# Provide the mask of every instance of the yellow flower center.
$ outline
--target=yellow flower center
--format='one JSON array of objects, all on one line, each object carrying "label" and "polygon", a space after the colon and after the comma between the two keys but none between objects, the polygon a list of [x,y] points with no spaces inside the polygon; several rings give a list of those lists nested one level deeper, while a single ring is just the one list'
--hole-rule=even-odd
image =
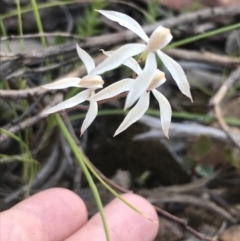
[{"label": "yellow flower center", "polygon": [[155,72],[155,74],[148,88],[148,90],[150,90],[154,89],[158,87],[166,81],[165,77],[165,73],[160,71],[160,70],[157,69]]},{"label": "yellow flower center", "polygon": [[170,29],[159,26],[152,34],[150,37],[149,41],[147,45],[147,52],[155,52],[155,51],[164,47],[171,41],[172,37],[171,32],[170,34]]},{"label": "yellow flower center", "polygon": [[102,88],[104,83],[104,82],[101,76],[97,75],[93,76],[86,76],[80,81],[79,85],[84,88],[95,89]]}]

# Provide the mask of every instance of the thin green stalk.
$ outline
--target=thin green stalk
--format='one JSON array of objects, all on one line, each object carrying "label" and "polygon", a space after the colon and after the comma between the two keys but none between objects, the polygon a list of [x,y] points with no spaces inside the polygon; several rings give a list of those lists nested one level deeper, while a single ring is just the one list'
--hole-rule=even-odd
[{"label": "thin green stalk", "polygon": [[[3,36],[6,37],[7,35],[5,27],[3,23],[3,21],[4,20],[0,19],[0,28]],[[7,47],[9,52],[12,52],[11,49],[10,43],[8,39],[6,42]]]},{"label": "thin green stalk", "polygon": [[98,191],[94,182],[91,176],[87,167],[86,166],[86,161],[84,156],[79,149],[68,130],[59,114],[55,114],[56,119],[58,124],[66,139],[73,152],[77,158],[78,161],[83,171],[86,178],[91,189],[98,207],[103,224],[104,229],[107,241],[110,241],[110,236],[106,220],[102,204]]},{"label": "thin green stalk", "polygon": [[[65,5],[70,4],[74,4],[77,2],[75,1],[64,1],[60,2],[58,1],[54,1],[54,2],[39,4],[38,9],[43,9],[52,7],[57,6]],[[8,18],[13,17],[17,15],[17,11],[16,10],[12,10],[14,11],[11,11],[7,13],[1,15],[0,18],[1,19],[3,20]],[[24,14],[30,12],[34,11],[33,10],[33,7],[28,6],[26,7],[25,7],[21,9],[21,13]]]},{"label": "thin green stalk", "polygon": [[31,151],[30,151],[28,147],[21,138],[9,131],[2,128],[0,128],[0,132],[1,132],[6,135],[10,137],[19,143],[23,148],[26,152],[29,158],[32,159]]},{"label": "thin green stalk", "polygon": [[[43,9],[52,7],[57,6],[67,5],[78,4],[79,2],[79,0],[75,0],[71,1],[70,0],[68,1],[55,1],[51,2],[43,3],[38,4],[38,9]],[[108,2],[112,2],[121,3],[130,6],[136,9],[144,15],[149,19],[151,20],[151,16],[149,16],[149,14],[141,8],[136,5],[129,2],[117,0],[112,0]],[[12,11],[5,14],[0,15],[0,19],[4,19],[12,17],[17,15],[17,13],[16,11]],[[31,12],[34,9],[31,7],[26,7],[22,9],[22,14],[25,13]],[[87,0],[85,1],[81,1],[87,3],[90,2]],[[103,1],[98,1],[101,2],[105,2]],[[93,1],[95,0],[91,0]]]},{"label": "thin green stalk", "polygon": [[[23,30],[22,21],[20,0],[15,0],[16,5],[17,9],[18,27],[20,36],[23,36]],[[26,182],[28,181],[28,177],[31,176],[33,176],[33,174],[31,174],[31,166],[28,162],[24,162],[23,165],[23,174],[22,174],[24,182]],[[27,129],[25,130],[24,131],[24,135],[26,144],[29,146],[29,133]],[[19,89],[23,89],[25,86],[24,87],[24,82],[20,77],[18,80],[18,85]],[[23,52],[25,48],[25,47],[23,38],[21,38],[20,41],[20,47]],[[21,102],[24,109],[30,108],[29,107],[27,101],[23,100]],[[30,192],[30,186],[28,189],[29,189]],[[30,175],[29,174],[30,172]]]},{"label": "thin green stalk", "polygon": [[143,213],[122,197],[105,182],[103,180],[94,169],[90,163],[84,158],[86,160],[84,160],[86,165],[97,179],[98,179],[105,188],[111,192],[114,196],[118,198],[128,206],[136,212],[142,216],[150,220],[151,221],[156,222],[158,222],[149,218]]},{"label": "thin green stalk", "polygon": [[[0,26],[2,33],[4,37],[7,37],[7,33],[4,25],[1,19],[0,24]],[[13,111],[13,114],[16,119],[17,115],[16,109],[12,102],[11,101],[10,105]],[[9,40],[7,40],[6,43],[7,43],[7,47],[9,52],[12,52]],[[9,84],[7,81],[4,81],[5,88],[8,90],[10,89]]]},{"label": "thin green stalk", "polygon": [[[190,120],[196,120],[201,121],[205,123],[210,123],[208,122],[214,121],[214,116],[210,116],[202,114],[193,113],[181,112],[172,112],[172,116],[176,118],[178,118]],[[101,110],[98,112],[98,116],[102,116],[119,115],[125,115],[129,112],[119,109],[115,109],[113,110]],[[240,120],[236,118],[227,117],[223,119],[227,122],[225,123],[236,126],[240,126]],[[156,109],[148,109],[148,110],[145,115],[158,116],[160,115],[160,111]],[[70,120],[72,121],[82,119],[84,119],[86,115],[85,113],[83,114],[77,114],[70,116]]]},{"label": "thin green stalk", "polygon": [[[40,34],[43,33],[44,33],[42,24],[39,12],[39,9],[36,1],[35,0],[31,0],[31,4],[33,9],[34,14],[38,29],[38,30]],[[41,36],[41,42],[43,47],[46,47],[47,46],[45,37],[43,36]]]},{"label": "thin green stalk", "polygon": [[[23,154],[25,150],[26,156],[26,160],[30,160],[35,163],[36,162],[33,158],[30,150],[29,149],[28,145],[23,141],[21,137],[18,137],[18,136],[14,134],[9,131],[2,128],[0,128],[0,133],[2,133],[8,136],[13,139],[19,143]],[[35,167],[35,165],[31,165],[30,174],[29,180],[30,180],[28,184],[28,189],[26,193],[29,193],[31,186],[33,178],[36,172]],[[28,162],[23,162],[26,163]]]},{"label": "thin green stalk", "polygon": [[240,28],[240,23],[236,23],[238,24],[235,24],[221,28],[215,30],[200,34],[197,35],[189,38],[187,38],[183,40],[175,42],[169,45],[165,48],[163,49],[165,50],[177,47],[190,43],[194,42],[198,40],[213,36],[219,34],[232,30],[239,28]]},{"label": "thin green stalk", "polygon": [[[23,36],[23,32],[22,23],[21,11],[20,0],[15,0],[17,8],[18,25],[19,29],[19,35],[22,36]],[[20,40],[21,50],[24,51],[24,40],[21,38]]]},{"label": "thin green stalk", "polygon": [[[26,181],[27,181],[28,177],[29,164],[28,163],[24,163],[23,170],[23,180]],[[13,112],[14,117],[16,118],[18,116],[17,113],[15,106],[11,101],[10,105]],[[1,22],[1,28],[3,35],[4,36],[6,37],[7,35],[4,24],[3,23],[1,19],[0,24]],[[10,89],[9,84],[7,81],[3,81],[5,89]],[[12,52],[10,45],[10,43],[8,39],[7,41],[6,41],[9,52]],[[22,23],[20,20],[19,26],[19,30],[21,35],[22,35]],[[21,152],[25,152],[24,151],[23,145],[19,141],[20,145]],[[19,135],[20,139],[22,139],[22,135],[21,133],[17,134]],[[18,12],[20,14],[21,14],[21,10],[19,7]],[[21,88],[21,80],[19,84],[20,90]],[[16,0],[16,4],[18,1],[20,0]],[[21,15],[20,18],[21,20]],[[26,134],[26,129],[25,132]],[[23,39],[22,41],[24,41]],[[20,5],[19,6],[20,8]]]},{"label": "thin green stalk", "polygon": [[30,159],[26,157],[28,155],[11,155],[1,154],[0,152],[0,163],[8,162],[12,162],[13,160],[15,161],[28,162],[34,164],[38,166],[40,164],[36,161],[38,160]]},{"label": "thin green stalk", "polygon": [[[31,4],[33,8],[35,19],[37,24],[38,30],[40,34],[44,32],[41,19],[39,12],[38,4],[37,4],[36,0],[31,0]],[[41,43],[43,47],[47,47],[46,38],[43,36],[41,36]],[[47,73],[48,80],[50,83],[51,79],[51,73],[49,70]],[[48,67],[49,64],[49,60],[47,59],[46,58],[45,63]]]}]

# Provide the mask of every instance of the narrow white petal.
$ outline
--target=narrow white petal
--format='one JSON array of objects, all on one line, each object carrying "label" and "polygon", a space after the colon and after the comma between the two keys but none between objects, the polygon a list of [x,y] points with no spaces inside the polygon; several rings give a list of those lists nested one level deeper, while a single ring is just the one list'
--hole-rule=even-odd
[{"label": "narrow white petal", "polygon": [[46,89],[64,89],[70,87],[80,87],[79,82],[80,84],[81,78],[67,78],[56,81],[50,84],[43,85],[42,87]]},{"label": "narrow white petal", "polygon": [[91,56],[84,50],[77,45],[79,44],[76,44],[77,53],[78,53],[80,59],[81,59],[85,66],[87,70],[88,75],[95,67],[95,64]]},{"label": "narrow white petal", "polygon": [[160,92],[155,89],[153,89],[152,92],[155,97],[159,103],[160,113],[161,123],[163,131],[166,137],[169,138],[169,136],[168,134],[171,121],[172,111],[170,103],[168,101],[165,96],[160,93]]},{"label": "narrow white petal", "polygon": [[91,75],[98,75],[110,70],[114,69],[118,67],[130,57],[137,55],[141,53],[146,49],[146,45],[142,44],[128,44],[123,46],[117,50],[110,56],[107,58],[94,69],[91,73]]},{"label": "narrow white petal", "polygon": [[176,82],[181,92],[192,100],[192,98],[190,90],[190,86],[186,76],[181,66],[174,60],[164,53],[162,51],[158,50],[157,53],[159,57],[167,68],[171,74],[173,78]]},{"label": "narrow white petal", "polygon": [[116,131],[114,135],[115,136],[122,132],[126,129],[131,125],[141,118],[147,110],[149,106],[149,92],[145,91],[141,96],[139,100],[135,106],[131,109],[121,124]]},{"label": "narrow white petal", "polygon": [[[138,63],[134,58],[131,57],[129,58],[124,62],[123,61],[123,65],[124,65],[130,68],[131,69],[138,75],[142,72],[142,70]],[[107,56],[111,56],[114,52],[115,51],[105,51],[102,49],[101,48],[102,53]]]},{"label": "narrow white petal", "polygon": [[83,91],[73,97],[66,100],[53,107],[48,110],[47,110],[42,114],[49,114],[60,111],[61,110],[73,107],[83,102],[88,98],[90,94],[90,90],[87,90]]},{"label": "narrow white petal", "polygon": [[99,12],[109,19],[117,22],[121,25],[127,28],[136,34],[143,40],[146,42],[148,42],[149,38],[148,37],[142,28],[137,21],[125,14],[118,12],[114,11],[98,10],[98,12]]},{"label": "narrow white petal", "polygon": [[129,79],[124,79],[113,84],[105,88],[96,94],[92,96],[89,100],[93,100],[97,101],[105,99],[111,98],[125,91],[129,91],[131,87],[132,83],[136,80],[131,79],[127,78]]},{"label": "narrow white petal", "polygon": [[83,134],[85,130],[89,127],[96,117],[97,115],[98,110],[98,106],[96,101],[90,101],[90,103],[88,111],[82,125],[81,130],[81,135]]},{"label": "narrow white petal", "polygon": [[131,57],[129,58],[122,64],[128,67],[134,71],[137,75],[140,75],[142,72],[142,70],[138,63],[134,58]]},{"label": "narrow white petal", "polygon": [[126,109],[133,105],[136,100],[141,96],[143,92],[147,90],[155,74],[155,71],[157,67],[155,55],[154,53],[149,53],[146,60],[145,66],[141,74],[134,80],[128,95],[126,99],[125,105],[124,109]]}]

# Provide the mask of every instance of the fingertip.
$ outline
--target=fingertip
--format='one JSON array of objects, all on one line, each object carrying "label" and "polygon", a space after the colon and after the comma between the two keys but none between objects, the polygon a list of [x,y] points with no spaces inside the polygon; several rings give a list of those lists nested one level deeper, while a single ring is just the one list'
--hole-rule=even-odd
[{"label": "fingertip", "polygon": [[[122,194],[123,198],[143,213],[145,217],[139,214],[133,210],[120,200],[116,198],[105,207],[104,211],[106,218],[107,224],[110,232],[111,240],[118,241],[124,240],[125,241],[139,240],[144,241],[152,241],[156,237],[159,228],[159,224],[149,220],[158,220],[157,214],[154,208],[147,200],[140,196],[132,193]],[[91,218],[83,227],[83,228],[70,237],[67,241],[71,241],[80,239],[83,241],[91,241],[96,240],[96,236],[98,239],[98,241],[102,241],[106,240],[102,222],[99,212]]]},{"label": "fingertip", "polygon": [[82,222],[86,222],[87,218],[88,218],[86,206],[82,199],[76,194],[73,192],[67,189],[63,188],[51,188],[46,190],[45,190],[38,193],[19,203],[12,208],[13,209],[17,208],[17,209],[21,208],[22,209],[33,209],[35,213],[36,212],[37,212],[41,213],[45,208],[49,209],[50,208],[54,208],[50,210],[49,211],[57,210],[55,211],[64,211],[69,213],[69,215],[75,214],[81,212],[81,220]]},{"label": "fingertip", "polygon": [[159,220],[157,213],[151,203],[141,196],[131,193],[128,193],[121,195],[122,197],[140,211],[141,211],[144,216],[139,214],[124,203],[120,200],[116,198],[107,206],[105,212],[109,219],[119,223],[116,229],[118,233],[122,236],[120,240],[124,240],[128,241],[132,240],[151,241],[155,238],[158,232],[159,228],[159,224],[158,220]]},{"label": "fingertip", "polygon": [[10,224],[2,231],[4,237],[8,237],[11,235],[12,240],[18,240],[18,236],[27,237],[23,240],[43,240],[47,241],[64,240],[75,232],[84,225],[87,220],[87,210],[83,201],[74,193],[69,190],[62,188],[54,188],[45,190],[38,193],[19,203],[9,210],[4,212],[1,216],[2,220],[7,224]]}]

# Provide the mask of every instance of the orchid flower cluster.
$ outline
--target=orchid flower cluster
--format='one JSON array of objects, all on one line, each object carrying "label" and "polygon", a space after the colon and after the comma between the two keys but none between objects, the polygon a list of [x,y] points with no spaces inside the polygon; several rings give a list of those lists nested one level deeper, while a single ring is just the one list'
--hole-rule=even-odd
[{"label": "orchid flower cluster", "polygon": [[[157,69],[157,64],[156,57],[158,56],[169,71],[176,82],[181,92],[192,100],[189,83],[182,68],[177,62],[161,51],[172,39],[172,36],[169,29],[159,26],[156,29],[149,38],[139,24],[129,16],[119,12],[113,11],[99,10],[97,11],[109,19],[116,22],[132,31],[140,37],[146,44],[133,43],[127,44],[112,52],[103,52],[108,57],[96,67],[94,62],[87,52],[76,45],[77,53],[87,69],[87,75],[82,78],[65,78],[50,84],[42,86],[47,89],[62,89],[70,87],[86,88],[87,89],[46,111],[45,114],[53,113],[64,109],[73,107],[85,101],[90,101],[89,108],[81,128],[81,136],[97,116],[98,108],[97,101],[114,97],[121,93],[128,91],[125,104],[124,110],[132,108],[128,113],[125,118],[116,131],[114,136],[122,132],[142,117],[149,107],[150,91],[154,96],[159,104],[162,129],[166,137],[168,136],[172,112],[170,104],[164,95],[156,89],[166,81],[164,73]],[[135,72],[137,76],[135,79],[131,78],[121,80],[105,88],[96,94],[95,90],[103,87],[104,81],[100,75],[106,72],[114,69],[123,64],[127,66]],[[145,61],[145,65],[142,70],[137,61],[131,57],[141,54],[140,60]],[[135,107],[132,107],[136,101]]]}]

